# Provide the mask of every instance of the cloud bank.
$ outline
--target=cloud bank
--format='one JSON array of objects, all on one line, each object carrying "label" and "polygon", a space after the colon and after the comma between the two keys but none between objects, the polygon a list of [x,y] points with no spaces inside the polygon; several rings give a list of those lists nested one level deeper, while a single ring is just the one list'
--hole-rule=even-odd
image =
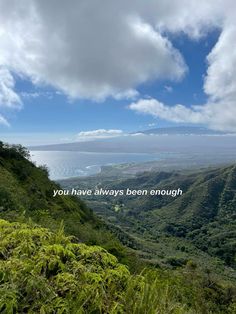
[{"label": "cloud bank", "polygon": [[82,131],[77,134],[77,139],[87,140],[90,139],[107,138],[120,136],[124,135],[123,131],[122,130],[114,129],[107,129],[109,130],[103,129],[99,129],[95,130],[87,131]]},{"label": "cloud bank", "polygon": [[48,84],[72,98],[84,98],[96,100],[103,100],[108,97],[120,98],[131,98],[138,95],[138,86],[145,82],[158,79],[173,80],[181,80],[187,71],[187,67],[180,52],[174,48],[166,34],[174,34],[184,33],[195,40],[207,34],[210,29],[217,28],[221,30],[221,35],[216,45],[207,58],[208,68],[203,87],[209,98],[208,103],[198,108],[189,108],[179,105],[171,107],[161,103],[157,100],[152,100],[153,111],[144,107],[145,99],[131,105],[130,109],[147,112],[159,117],[172,121],[179,120],[182,113],[182,120],[189,122],[200,120],[212,127],[235,127],[236,119],[234,102],[236,91],[236,77],[233,72],[236,64],[236,53],[232,46],[236,35],[235,23],[236,15],[236,3],[232,0],[167,0],[163,1],[151,0],[147,2],[142,0],[119,1],[111,0],[98,1],[90,0],[72,0],[68,1],[56,0],[45,1],[39,0],[0,0],[0,106],[10,108],[20,108],[23,104],[14,89],[14,75],[31,80],[36,85]]},{"label": "cloud bank", "polygon": [[125,1],[110,1],[96,2],[92,0],[82,1],[72,0],[68,2],[55,0],[48,1],[30,0],[3,0],[0,4],[0,48],[1,54],[0,63],[18,73],[26,76],[36,83],[47,83],[61,90],[71,97],[76,97],[94,99],[103,99],[109,96],[117,97],[131,97],[138,92],[134,89],[138,84],[154,78],[179,79],[184,75],[186,67],[180,54],[172,45],[170,41],[155,29],[155,25],[148,22],[138,1],[132,1],[134,6],[130,7]]}]

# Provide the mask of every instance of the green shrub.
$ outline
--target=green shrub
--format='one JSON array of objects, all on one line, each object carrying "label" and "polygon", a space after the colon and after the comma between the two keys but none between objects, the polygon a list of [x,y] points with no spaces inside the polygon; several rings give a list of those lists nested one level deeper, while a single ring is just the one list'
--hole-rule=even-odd
[{"label": "green shrub", "polygon": [[11,223],[0,219],[0,313],[8,314],[13,313],[51,314],[60,313],[107,313],[120,314],[124,313],[139,314],[158,314],[223,313],[234,313],[235,306],[233,302],[235,295],[233,288],[223,287],[213,281],[209,277],[203,277],[191,263],[187,264],[184,275],[181,271],[148,270],[138,275],[131,275],[126,266],[118,263],[116,258],[101,247],[75,243],[75,238],[65,236],[62,224],[56,234],[33,223]]},{"label": "green shrub", "polygon": [[74,243],[60,230],[56,233],[52,233],[48,230],[35,225],[29,225],[17,223],[10,223],[0,219],[0,313],[66,313],[93,313],[91,312],[111,313],[123,297],[124,293],[130,273],[126,267],[118,263],[116,258],[100,247]]}]

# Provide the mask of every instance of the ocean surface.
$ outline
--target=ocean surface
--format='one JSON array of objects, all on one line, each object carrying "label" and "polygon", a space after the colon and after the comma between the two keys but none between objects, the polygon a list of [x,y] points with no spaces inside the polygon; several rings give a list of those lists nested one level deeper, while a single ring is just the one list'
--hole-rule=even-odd
[{"label": "ocean surface", "polygon": [[166,167],[166,169],[175,162],[175,169],[181,169],[188,164],[190,168],[193,166],[202,167],[210,165],[217,165],[231,163],[236,163],[236,136],[183,136],[172,135],[170,136],[133,136],[121,138],[116,138],[105,141],[101,141],[81,143],[74,143],[65,147],[59,145],[57,151],[53,145],[52,149],[44,150],[31,150],[31,159],[38,165],[46,165],[49,169],[51,179],[58,180],[73,177],[92,175],[100,172],[101,166],[128,163],[134,163],[155,162]]},{"label": "ocean surface", "polygon": [[86,152],[64,151],[31,151],[31,159],[38,165],[46,165],[49,170],[50,178],[54,180],[58,180],[72,177],[85,176],[95,174],[100,172],[101,166],[106,165],[111,165],[116,164],[138,162],[136,163],[151,161],[160,159],[160,154],[131,153],[106,153]]}]

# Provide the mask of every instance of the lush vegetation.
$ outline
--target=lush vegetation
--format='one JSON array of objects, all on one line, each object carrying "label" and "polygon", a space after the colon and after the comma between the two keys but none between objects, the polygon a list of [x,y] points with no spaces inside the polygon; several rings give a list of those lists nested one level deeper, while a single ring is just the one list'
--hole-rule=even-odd
[{"label": "lush vegetation", "polygon": [[93,196],[86,199],[90,207],[108,222],[125,231],[128,237],[124,234],[120,238],[123,243],[132,247],[142,257],[156,265],[163,265],[174,267],[186,264],[190,258],[194,260],[205,268],[209,268],[220,273],[227,273],[230,278],[235,277],[236,260],[236,166],[230,166],[219,168],[205,169],[195,172],[146,172],[127,179],[114,180],[100,175],[93,178],[65,180],[61,183],[67,188],[73,183],[73,187],[82,188],[97,186],[106,189],[146,189],[176,189],[181,188],[184,192],[182,196],[175,197],[159,196],[119,196],[115,197],[109,196]]},{"label": "lush vegetation", "polygon": [[102,311],[108,313],[115,309],[123,293],[124,286],[127,282],[129,272],[125,266],[118,264],[116,258],[100,247],[94,246],[88,246],[71,242],[70,238],[65,236],[62,228],[59,229],[57,233],[52,233],[48,230],[32,224],[28,225],[19,223],[10,223],[1,219],[0,224],[0,280],[1,284],[0,289],[0,313],[7,313],[82,313],[86,312],[91,313],[96,310]]},{"label": "lush vegetation", "polygon": [[65,236],[62,227],[55,233],[31,223],[27,224],[19,223],[10,223],[4,220],[0,220],[0,312],[8,314],[13,313],[96,313],[160,313],[164,314],[171,313],[234,313],[236,306],[234,302],[235,294],[233,287],[227,286],[223,287],[212,280],[210,276],[204,277],[196,271],[195,265],[189,264],[186,268],[184,274],[162,271],[151,271],[138,275],[131,275],[126,266],[118,263],[116,258],[100,247],[75,243],[73,238]]},{"label": "lush vegetation", "polygon": [[102,220],[97,218],[84,202],[75,197],[61,196],[53,197],[53,190],[60,188],[57,184],[49,180],[47,170],[45,166],[37,167],[29,160],[28,150],[19,145],[11,146],[0,142],[0,218],[8,219],[10,221],[28,221],[28,217],[42,226],[48,227],[52,230],[57,230],[63,220],[65,227],[65,233],[76,236],[79,240],[87,244],[100,245],[116,256],[121,261],[129,265],[132,269],[137,268],[140,263],[132,252],[126,249],[116,237],[110,232],[108,227]]},{"label": "lush vegetation", "polygon": [[[211,313],[232,314],[236,312],[236,291],[233,268],[228,269],[227,276],[218,276],[211,265],[219,265],[224,269],[228,268],[222,263],[228,263],[225,258],[212,257],[194,242],[197,238],[188,238],[189,234],[175,234],[165,223],[180,225],[178,217],[182,217],[181,224],[187,224],[190,233],[196,231],[188,226],[192,216],[199,217],[202,229],[212,223],[212,217],[203,217],[199,211],[196,203],[191,200],[191,209],[179,204],[180,200],[175,200],[183,210],[178,216],[179,211],[178,207],[173,217],[162,214],[163,209],[173,205],[173,199],[160,199],[160,203],[152,199],[132,198],[125,203],[123,199],[105,199],[100,203],[94,199],[90,204],[98,206],[102,213],[109,213],[111,220],[107,225],[100,219],[78,198],[67,196],[51,197],[58,184],[49,181],[46,167],[37,167],[30,161],[28,152],[21,146],[9,146],[0,142],[0,218],[0,283],[0,313],[8,314],[19,313],[38,313],[42,314],[59,313],[84,313],[185,314],[204,314]],[[219,174],[228,185],[220,195],[220,204],[226,224],[215,230],[219,236],[221,230],[226,232],[225,238],[230,228],[226,220],[234,209],[234,179],[232,168],[220,170]],[[202,180],[194,180],[194,174],[184,178],[177,174],[165,174],[145,174],[139,178],[129,179],[129,187],[137,184],[155,186],[157,181],[166,180],[180,180],[186,188],[186,194],[195,191],[191,187],[206,181],[206,173],[201,173]],[[230,251],[233,255],[233,233],[231,233]],[[126,182],[122,180],[115,183],[108,184],[125,186]],[[199,255],[199,259],[192,260],[191,256]],[[208,175],[209,180],[215,176],[213,172]],[[180,256],[172,255],[178,251],[182,252]],[[121,243],[125,243],[130,248],[125,248]],[[160,255],[165,259],[166,263],[162,262]],[[145,265],[142,259],[150,261]],[[134,252],[141,256],[138,260]]]}]

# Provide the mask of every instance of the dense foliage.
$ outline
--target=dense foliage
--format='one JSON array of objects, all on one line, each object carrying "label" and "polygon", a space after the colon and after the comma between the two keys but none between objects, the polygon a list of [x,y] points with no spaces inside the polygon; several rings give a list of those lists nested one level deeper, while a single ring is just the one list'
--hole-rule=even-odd
[{"label": "dense foliage", "polygon": [[[59,187],[56,183],[49,181],[46,167],[37,167],[30,161],[28,152],[22,146],[10,146],[0,142],[0,218],[0,251],[0,313],[6,314],[25,313],[46,314],[103,313],[120,314],[124,313],[137,314],[232,314],[236,312],[236,290],[232,272],[232,280],[219,277],[209,269],[205,270],[190,258],[191,250],[196,251],[196,247],[190,247],[186,241],[185,246],[179,245],[179,235],[171,234],[172,228],[165,228],[165,238],[156,226],[156,212],[145,207],[145,201],[132,199],[128,207],[119,200],[115,203],[111,200],[102,203],[105,213],[109,208],[109,212],[118,216],[123,224],[127,219],[135,232],[125,231],[111,223],[107,225],[97,218],[89,208],[79,198],[60,196],[52,198],[52,191]],[[227,186],[220,198],[223,217],[227,223],[226,209],[229,217],[234,209],[233,197],[234,178],[232,174],[227,180]],[[172,268],[168,268],[160,263],[158,258],[143,270],[143,263],[138,260],[132,252],[136,250],[141,257],[144,253],[142,248],[147,245],[147,253],[153,258],[154,254],[163,254]],[[186,258],[169,257],[168,245],[172,249],[176,245]],[[209,259],[204,255],[199,254],[201,262],[209,266]],[[182,181],[191,192],[192,183],[190,178]],[[170,205],[172,201],[162,199],[159,208]],[[173,175],[159,174],[159,179],[168,180]],[[188,207],[183,207],[185,213],[182,212],[183,222],[188,215]],[[164,249],[158,252],[153,244],[159,243]],[[114,235],[133,249],[126,249]],[[197,218],[197,204],[193,203],[195,214]],[[150,185],[155,183],[154,177],[150,177]],[[143,186],[147,178],[139,181]],[[122,210],[114,211],[116,205]],[[131,208],[131,204],[136,205],[136,210]],[[159,221],[159,225],[163,228],[163,224]],[[123,181],[115,184],[125,184]],[[145,215],[152,212],[152,216]],[[180,223],[175,215],[176,222]],[[170,219],[167,215],[166,222]],[[141,211],[142,205],[145,210]],[[233,242],[234,236],[231,232]]]},{"label": "dense foliage", "polygon": [[83,244],[72,243],[68,237],[66,237],[61,229],[57,233],[53,234],[48,230],[41,227],[17,223],[11,223],[1,220],[0,225],[0,310],[1,313],[56,313],[91,313],[96,310],[103,312],[109,313],[116,308],[118,303],[122,296],[125,285],[129,276],[129,272],[125,266],[118,264],[116,258],[100,247],[94,246],[87,246]]},{"label": "dense foliage", "polygon": [[0,220],[0,312],[8,314],[13,313],[38,313],[42,314],[59,313],[141,313],[159,313],[163,314],[172,313],[234,313],[235,307],[235,292],[233,288],[220,286],[209,277],[205,278],[196,272],[194,265],[189,264],[184,274],[153,271],[137,275],[131,275],[126,266],[118,263],[116,258],[98,246],[90,246],[73,242],[73,238],[66,237],[62,227],[55,233],[32,223],[27,224],[21,223],[10,223],[4,220]]},{"label": "dense foliage", "polygon": [[108,227],[101,220],[96,217],[86,204],[76,197],[62,196],[53,197],[53,190],[60,188],[57,184],[48,179],[48,173],[46,167],[36,167],[29,159],[29,154],[27,150],[19,145],[11,146],[0,142],[0,217],[12,221],[27,221],[29,217],[41,225],[56,231],[60,225],[61,221],[64,221],[65,228],[65,232],[75,236],[81,241],[87,244],[100,245],[107,249],[108,251],[117,256],[119,260],[130,265],[134,264],[135,269],[138,263],[134,254],[126,249],[114,235],[110,232]]},{"label": "dense foliage", "polygon": [[[210,260],[214,263],[222,263],[236,270],[236,165],[218,168],[207,169],[191,172],[150,172],[139,174],[132,178],[114,181],[100,175],[93,178],[94,185],[108,189],[147,189],[183,189],[183,195],[175,198],[170,196],[123,196],[111,197],[107,196],[87,197],[88,204],[100,215],[109,222],[125,230],[127,234],[137,241],[134,248],[142,251],[146,258],[160,261],[171,266],[178,266],[187,262],[190,256],[197,259],[202,264],[209,264]],[[91,189],[92,178],[86,179],[73,179],[73,186],[86,188],[88,185]],[[67,188],[71,186],[70,180],[66,180],[61,183]],[[212,268],[217,267],[212,264]]]}]

